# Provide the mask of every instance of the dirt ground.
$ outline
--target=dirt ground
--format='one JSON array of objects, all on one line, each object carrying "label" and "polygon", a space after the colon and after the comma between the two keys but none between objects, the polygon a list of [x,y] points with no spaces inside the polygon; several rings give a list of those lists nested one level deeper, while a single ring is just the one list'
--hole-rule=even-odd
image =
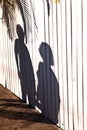
[{"label": "dirt ground", "polygon": [[4,89],[0,84],[0,130],[61,130],[58,127],[51,122],[45,117],[39,113],[33,108],[32,108],[28,105],[20,101],[16,96],[6,89]]}]

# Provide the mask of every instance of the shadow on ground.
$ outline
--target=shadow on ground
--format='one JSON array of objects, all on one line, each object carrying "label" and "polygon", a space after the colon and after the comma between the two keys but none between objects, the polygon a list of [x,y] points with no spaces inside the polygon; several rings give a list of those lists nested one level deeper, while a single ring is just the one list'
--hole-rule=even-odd
[{"label": "shadow on ground", "polygon": [[5,89],[0,85],[0,130],[42,130],[40,129],[45,130],[43,129],[48,130],[58,130],[60,129],[56,126],[50,121],[48,119],[38,112],[33,108],[20,100],[13,94],[9,91]]}]

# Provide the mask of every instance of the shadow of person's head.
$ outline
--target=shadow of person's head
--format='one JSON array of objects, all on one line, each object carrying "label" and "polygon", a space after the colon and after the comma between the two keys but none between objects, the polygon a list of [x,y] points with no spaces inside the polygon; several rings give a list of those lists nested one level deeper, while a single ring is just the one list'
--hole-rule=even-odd
[{"label": "shadow of person's head", "polygon": [[19,39],[24,40],[24,32],[21,26],[18,24],[16,27],[17,34]]},{"label": "shadow of person's head", "polygon": [[[54,65],[53,54],[52,54],[52,51],[50,47],[47,43],[43,42],[41,44],[39,48],[39,51],[42,58],[43,58],[44,62],[46,62],[48,57],[50,61],[49,65],[51,66],[51,65]],[[47,57],[47,55],[49,56]],[[50,57],[50,58],[49,57]]]}]

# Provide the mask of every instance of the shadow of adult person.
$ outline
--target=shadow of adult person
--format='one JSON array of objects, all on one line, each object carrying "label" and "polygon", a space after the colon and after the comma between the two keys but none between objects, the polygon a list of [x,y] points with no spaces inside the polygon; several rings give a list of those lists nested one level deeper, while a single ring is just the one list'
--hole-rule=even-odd
[{"label": "shadow of adult person", "polygon": [[16,29],[18,37],[15,41],[15,50],[14,48],[15,52],[15,57],[17,66],[18,74],[18,75],[20,79],[21,86],[22,96],[22,100],[25,102],[27,102],[28,99],[29,104],[33,106],[36,104],[34,104],[35,102],[35,80],[34,75],[33,68],[31,60],[28,49],[27,48],[27,47],[24,42],[24,33],[22,27],[18,24],[16,27]]},{"label": "shadow of adult person", "polygon": [[39,48],[39,51],[41,56],[43,60],[43,61],[39,63],[37,74],[38,79],[37,94],[37,105],[39,109],[40,109],[43,114],[44,114],[55,123],[58,123],[58,117],[60,106],[60,101],[59,88],[59,84],[55,75],[51,67],[52,66],[54,65],[53,56],[52,51],[50,47],[47,43],[43,42],[42,42]]}]

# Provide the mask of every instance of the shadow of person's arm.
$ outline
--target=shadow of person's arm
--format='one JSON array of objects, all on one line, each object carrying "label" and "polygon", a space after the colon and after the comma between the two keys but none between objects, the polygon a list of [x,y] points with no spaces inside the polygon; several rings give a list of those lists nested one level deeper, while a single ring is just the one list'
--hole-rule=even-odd
[{"label": "shadow of person's arm", "polygon": [[19,53],[18,48],[18,39],[16,39],[15,42],[15,47],[14,52],[15,50],[15,56],[17,67],[18,75],[20,79],[21,77],[20,70],[18,57]]}]

